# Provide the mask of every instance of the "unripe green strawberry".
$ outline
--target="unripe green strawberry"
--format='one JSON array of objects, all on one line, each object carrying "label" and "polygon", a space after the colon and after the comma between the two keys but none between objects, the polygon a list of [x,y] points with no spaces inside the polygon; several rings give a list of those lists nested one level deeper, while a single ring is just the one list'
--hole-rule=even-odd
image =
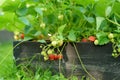
[{"label": "unripe green strawberry", "polygon": [[94,43],[96,45],[100,44],[99,43],[98,40],[95,40]]},{"label": "unripe green strawberry", "polygon": [[116,54],[115,52],[114,57],[117,58],[118,56],[117,52]]},{"label": "unripe green strawberry", "polygon": [[42,11],[46,12],[47,10],[47,8],[41,8]]},{"label": "unripe green strawberry", "polygon": [[52,43],[52,46],[56,47],[54,46],[57,46],[58,43],[56,42],[58,41],[52,41],[51,45]]},{"label": "unripe green strawberry", "polygon": [[50,39],[52,41],[53,41],[57,38],[55,36],[51,36]]},{"label": "unripe green strawberry", "polygon": [[118,54],[116,53],[112,53],[112,56],[115,58],[119,57],[118,56]]},{"label": "unripe green strawberry", "polygon": [[115,55],[113,52],[112,54],[113,58]]},{"label": "unripe green strawberry", "polygon": [[41,46],[40,44],[40,48],[43,48],[42,44]]},{"label": "unripe green strawberry", "polygon": [[113,52],[116,53],[116,50],[114,48]]},{"label": "unripe green strawberry", "polygon": [[115,42],[113,38],[111,39],[109,40],[114,43]]},{"label": "unripe green strawberry", "polygon": [[58,46],[62,46],[63,44],[63,40],[59,40],[58,42]]},{"label": "unripe green strawberry", "polygon": [[109,39],[113,39],[114,37],[114,36],[111,32],[108,36]]},{"label": "unripe green strawberry", "polygon": [[62,21],[64,16],[61,14],[58,16],[58,19]]},{"label": "unripe green strawberry", "polygon": [[14,35],[14,39],[17,40],[19,40],[19,36],[18,35]]},{"label": "unripe green strawberry", "polygon": [[120,48],[118,48],[118,52],[120,53]]},{"label": "unripe green strawberry", "polygon": [[47,52],[48,54],[52,54],[53,52],[52,48],[51,50],[50,48]]},{"label": "unripe green strawberry", "polygon": [[44,56],[44,59],[45,61],[49,59],[47,56]]},{"label": "unripe green strawberry", "polygon": [[41,23],[40,26],[41,28],[45,28],[46,24],[45,23]]},{"label": "unripe green strawberry", "polygon": [[45,51],[43,51],[42,50],[41,55],[46,56],[47,55]]}]

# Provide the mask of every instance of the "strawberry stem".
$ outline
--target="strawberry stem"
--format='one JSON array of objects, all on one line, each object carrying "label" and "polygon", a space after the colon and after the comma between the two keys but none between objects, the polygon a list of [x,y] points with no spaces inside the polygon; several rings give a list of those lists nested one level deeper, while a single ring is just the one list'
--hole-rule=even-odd
[{"label": "strawberry stem", "polygon": [[78,51],[75,44],[73,42],[73,45],[75,49],[77,55],[79,59],[81,65],[84,71],[94,80],[96,80],[95,77],[92,77],[94,76],[90,74],[87,70],[84,64],[83,63]]},{"label": "strawberry stem", "polygon": [[118,26],[120,26],[120,24],[111,20],[107,18],[105,19],[112,23]]}]

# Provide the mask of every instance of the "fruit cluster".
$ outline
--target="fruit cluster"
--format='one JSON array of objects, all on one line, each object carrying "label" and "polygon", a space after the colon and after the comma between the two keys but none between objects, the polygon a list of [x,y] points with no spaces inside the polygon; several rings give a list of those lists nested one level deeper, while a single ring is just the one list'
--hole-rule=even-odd
[{"label": "fruit cluster", "polygon": [[[80,41],[83,42],[94,42],[95,45],[98,45],[99,43],[99,42],[95,36],[89,36],[88,38],[84,38]],[[120,56],[120,47],[117,46],[113,46],[113,51],[112,56],[116,58],[119,56]],[[115,36],[113,33],[109,33],[107,36],[109,40],[114,44],[112,45],[115,45],[115,38],[114,40]]]},{"label": "fruit cluster", "polygon": [[59,60],[63,58],[63,55],[61,54],[50,54],[48,56],[50,61],[51,60]]},{"label": "fruit cluster", "polygon": [[89,36],[88,38],[84,38],[80,41],[83,42],[94,42],[95,45],[98,45],[99,43],[96,37],[94,36]]},{"label": "fruit cluster", "polygon": [[17,33],[14,35],[14,39],[17,40],[23,40],[25,36],[24,37],[24,33]]},{"label": "fruit cluster", "polygon": [[[118,58],[116,57],[120,56],[120,47],[116,46],[113,46],[113,50],[112,55],[114,58]],[[111,33],[108,35],[108,37],[113,44],[115,45],[114,35]]]},{"label": "fruit cluster", "polygon": [[89,36],[88,38],[84,38],[80,41],[83,42],[93,42],[97,39],[96,38],[95,36]]},{"label": "fruit cluster", "polygon": [[[83,42],[94,42],[95,45],[98,45],[99,43],[99,42],[96,37],[97,36],[89,36],[88,38],[84,38],[80,41]],[[114,38],[113,40],[114,36],[111,32],[110,34],[109,32],[108,37],[112,43],[113,41],[114,43]]]},{"label": "fruit cluster", "polygon": [[54,34],[51,38],[50,36],[50,44],[45,45],[47,46],[41,47],[42,49],[41,55],[45,56],[44,57],[45,62],[47,60],[61,60],[63,57],[62,52],[61,54],[62,50],[61,52],[59,48],[61,48],[59,47],[63,45],[63,39],[58,38],[59,36],[58,34],[57,38]]},{"label": "fruit cluster", "polygon": [[43,50],[41,53],[41,55],[45,56],[44,57],[45,62],[47,60],[61,60],[63,57],[62,53],[56,54],[58,53],[54,53],[56,52],[52,49],[50,49],[47,51]]}]

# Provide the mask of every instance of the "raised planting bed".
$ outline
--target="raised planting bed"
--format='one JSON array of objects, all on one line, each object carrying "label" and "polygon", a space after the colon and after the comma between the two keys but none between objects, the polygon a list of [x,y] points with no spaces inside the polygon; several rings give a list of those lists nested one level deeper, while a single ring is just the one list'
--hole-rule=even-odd
[{"label": "raised planting bed", "polygon": [[[41,54],[42,48],[40,48],[40,45],[47,45],[44,43],[36,42],[28,41],[22,42],[18,41],[14,41],[13,44],[13,46],[17,46],[13,49],[14,58],[15,56],[16,65],[19,66],[25,66],[29,69],[31,70],[32,69],[33,71],[37,71],[35,70],[39,68],[37,67],[41,67],[43,70],[49,69],[54,73],[56,74],[57,73],[62,71],[63,74],[65,70],[62,69],[65,67],[65,61],[63,61],[65,59],[62,59],[62,62],[60,59],[60,61],[58,60],[51,60],[45,61],[42,55]],[[65,53],[65,50],[63,50],[63,53]]]},{"label": "raised planting bed", "polygon": [[[40,45],[46,45],[48,44],[37,42],[33,42],[29,41],[23,42],[22,43],[19,41],[15,41],[14,43],[13,41],[13,46],[17,45],[14,49],[13,51],[16,63],[16,65],[26,65],[28,68],[33,70],[34,71],[39,67],[41,67],[43,69],[50,69],[53,73],[54,74],[61,72],[67,77],[73,75],[77,76],[81,79],[82,76],[86,76],[85,77],[90,79],[91,80],[119,80],[120,78],[120,58],[114,58],[111,56],[112,52],[112,45],[111,43],[101,46],[97,46],[90,42],[71,43],[67,43],[64,48],[62,52],[63,56],[63,59],[61,60],[49,60],[45,61],[40,53],[41,53],[42,48],[40,48]],[[61,48],[64,46],[61,46],[60,49],[61,51]]]},{"label": "raised planting bed", "polygon": [[[76,43],[76,47],[78,51],[78,52],[83,64],[84,64],[84,66],[89,73],[94,77],[95,77],[96,80],[119,80],[120,78],[120,67],[119,69],[120,65],[120,57],[116,58],[112,57],[112,43],[109,43],[105,45],[99,46],[97,46],[92,43],[88,43],[90,42],[86,43]],[[83,68],[80,63],[81,63],[79,59],[77,57],[76,59],[76,63],[77,67],[74,73],[76,73],[74,74],[78,73],[78,75],[82,73],[82,75],[86,75],[88,78],[88,75]],[[93,78],[90,78],[90,80],[93,80]],[[75,52],[76,52],[75,48],[74,51]],[[73,45],[72,47],[74,47]]]}]

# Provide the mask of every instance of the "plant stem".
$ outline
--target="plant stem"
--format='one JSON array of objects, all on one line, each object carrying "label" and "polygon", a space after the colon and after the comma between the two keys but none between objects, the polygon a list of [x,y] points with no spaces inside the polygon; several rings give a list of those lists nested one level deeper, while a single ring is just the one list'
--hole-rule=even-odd
[{"label": "plant stem", "polygon": [[64,48],[65,48],[66,42],[63,44],[62,50],[61,48],[61,52],[63,52]]},{"label": "plant stem", "polygon": [[[66,43],[64,43],[62,48],[61,51],[60,51],[58,47],[57,49],[60,53],[60,55],[63,51],[65,47]],[[59,60],[59,73],[61,73],[61,60]]]},{"label": "plant stem", "polygon": [[94,80],[96,80],[87,70],[83,63],[78,51],[74,43],[73,43],[75,50],[79,59],[81,65],[84,71]]},{"label": "plant stem", "polygon": [[61,73],[61,60],[59,60],[59,73]]},{"label": "plant stem", "polygon": [[116,16],[120,18],[120,15],[117,13],[115,13]]},{"label": "plant stem", "polygon": [[112,23],[120,27],[120,24],[117,23],[107,18],[105,19]]}]

